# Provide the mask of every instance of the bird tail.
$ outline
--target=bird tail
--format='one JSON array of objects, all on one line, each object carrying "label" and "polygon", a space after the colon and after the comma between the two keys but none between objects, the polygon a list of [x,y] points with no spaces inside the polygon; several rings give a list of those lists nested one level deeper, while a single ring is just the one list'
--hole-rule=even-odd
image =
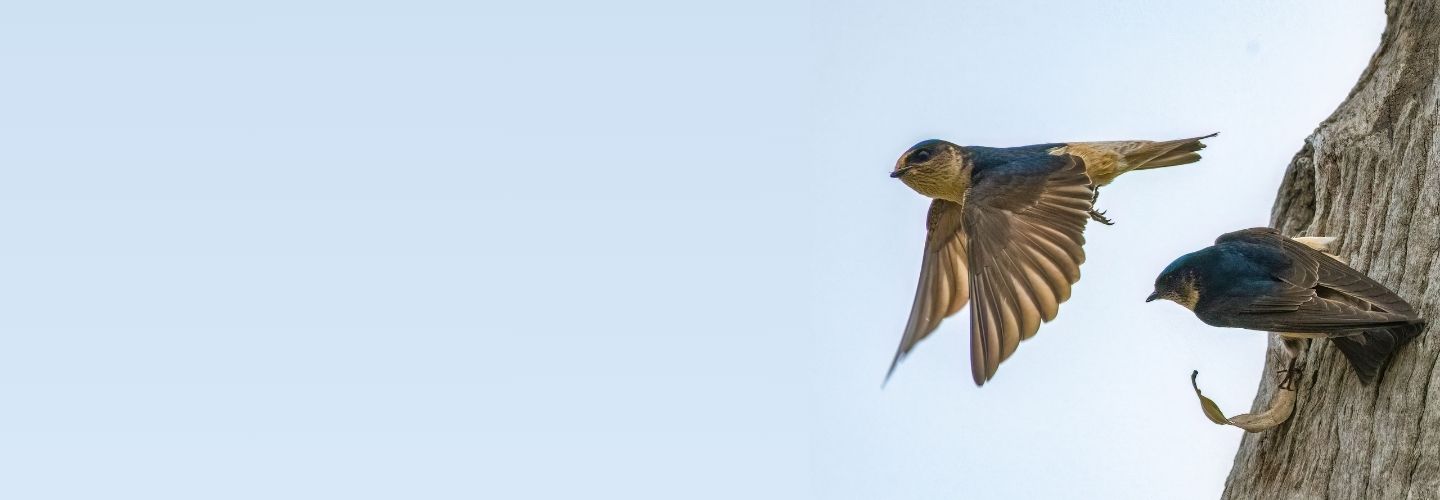
[{"label": "bird tail", "polygon": [[1140,170],[1167,167],[1187,164],[1199,161],[1201,157],[1198,151],[1206,147],[1201,141],[1219,134],[1213,133],[1209,135],[1168,141],[1146,142],[1132,150],[1124,152],[1125,163],[1134,166],[1131,170]]},{"label": "bird tail", "polygon": [[1345,337],[1333,337],[1330,339],[1348,360],[1363,384],[1371,384],[1379,379],[1393,354],[1424,330],[1424,322],[1417,322],[1400,326],[1365,331],[1359,334]]}]

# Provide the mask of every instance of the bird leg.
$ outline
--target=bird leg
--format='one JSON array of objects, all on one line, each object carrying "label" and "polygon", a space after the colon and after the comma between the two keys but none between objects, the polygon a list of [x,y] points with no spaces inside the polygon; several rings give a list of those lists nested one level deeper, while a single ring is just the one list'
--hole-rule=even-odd
[{"label": "bird leg", "polygon": [[1114,225],[1113,221],[1105,216],[1106,211],[1097,211],[1094,207],[1095,202],[1098,200],[1099,192],[1099,187],[1094,187],[1091,202],[1092,206],[1088,211],[1089,216],[1095,221],[1105,225]]},{"label": "bird leg", "polygon": [[1283,390],[1294,391],[1298,390],[1298,383],[1301,372],[1299,365],[1299,355],[1304,343],[1302,339],[1282,338],[1283,345],[1282,358],[1288,360],[1286,369],[1277,370],[1277,376],[1280,376],[1279,388]]},{"label": "bird leg", "polygon": [[1291,358],[1288,364],[1288,367],[1277,371],[1277,376],[1281,377],[1278,387],[1283,390],[1296,391],[1298,387],[1297,379],[1300,372],[1297,366],[1298,358]]}]

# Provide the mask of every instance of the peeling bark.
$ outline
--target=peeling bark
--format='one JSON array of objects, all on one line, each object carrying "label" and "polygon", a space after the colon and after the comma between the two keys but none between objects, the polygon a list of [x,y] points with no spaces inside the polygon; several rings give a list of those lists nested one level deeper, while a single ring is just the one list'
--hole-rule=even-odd
[{"label": "peeling bark", "polygon": [[[1440,498],[1440,386],[1436,363],[1440,356],[1440,257],[1440,166],[1430,167],[1440,156],[1435,126],[1440,116],[1440,73],[1440,0],[1387,0],[1387,26],[1371,63],[1345,101],[1307,140],[1290,163],[1272,211],[1272,225],[1288,235],[1339,236],[1338,255],[1414,304],[1429,324],[1425,333],[1399,351],[1382,379],[1373,386],[1362,385],[1330,342],[1311,342],[1304,350],[1305,370],[1292,419],[1275,429],[1244,436],[1226,485],[1224,498]],[[1275,394],[1283,347],[1273,339],[1254,406],[1258,412]]]}]

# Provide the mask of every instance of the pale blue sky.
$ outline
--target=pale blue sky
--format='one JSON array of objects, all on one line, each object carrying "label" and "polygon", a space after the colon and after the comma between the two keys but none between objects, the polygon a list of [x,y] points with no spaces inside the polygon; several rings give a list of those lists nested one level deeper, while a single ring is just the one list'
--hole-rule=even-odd
[{"label": "pale blue sky", "polygon": [[[974,499],[1019,497],[1212,498],[1219,492],[1240,432],[1205,422],[1187,389],[1190,369],[1200,369],[1207,392],[1232,411],[1247,407],[1261,371],[1263,336],[1204,327],[1177,306],[1142,303],[1154,274],[1176,255],[1203,246],[1220,232],[1264,223],[1283,167],[1308,132],[1345,96],[1373,49],[1383,22],[1380,2],[1278,2],[727,2],[715,5],[556,2],[492,5],[453,2],[17,3],[0,7],[0,214],[0,498]],[[921,138],[1000,146],[1059,141],[1178,137],[1221,130],[1201,164],[1128,176],[1107,189],[1099,202],[1119,223],[1087,232],[1089,257],[1073,299],[980,390],[969,382],[964,321],[947,321],[880,390],[880,383],[908,311],[918,266],[926,201],[885,175],[899,153]]]}]

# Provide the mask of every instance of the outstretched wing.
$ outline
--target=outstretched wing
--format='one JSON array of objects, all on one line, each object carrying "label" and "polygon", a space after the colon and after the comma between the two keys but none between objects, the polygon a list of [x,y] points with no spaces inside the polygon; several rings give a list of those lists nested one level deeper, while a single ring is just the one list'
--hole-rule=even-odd
[{"label": "outstretched wing", "polygon": [[1020,341],[1035,335],[1041,323],[1055,319],[1059,305],[1069,298],[1072,286],[1080,277],[1079,267],[1085,259],[1083,234],[1094,191],[1082,160],[1070,154],[1029,158],[986,170],[975,175],[963,212],[969,252],[971,311],[971,341],[972,375],[977,386],[993,377],[999,365],[1014,352]]},{"label": "outstretched wing", "polygon": [[899,346],[886,376],[887,381],[901,361],[917,343],[925,338],[937,328],[942,319],[956,313],[966,304],[969,294],[969,277],[967,272],[965,236],[962,225],[962,208],[960,204],[945,200],[937,199],[932,202],[927,219],[927,235],[919,280],[910,316]]}]

